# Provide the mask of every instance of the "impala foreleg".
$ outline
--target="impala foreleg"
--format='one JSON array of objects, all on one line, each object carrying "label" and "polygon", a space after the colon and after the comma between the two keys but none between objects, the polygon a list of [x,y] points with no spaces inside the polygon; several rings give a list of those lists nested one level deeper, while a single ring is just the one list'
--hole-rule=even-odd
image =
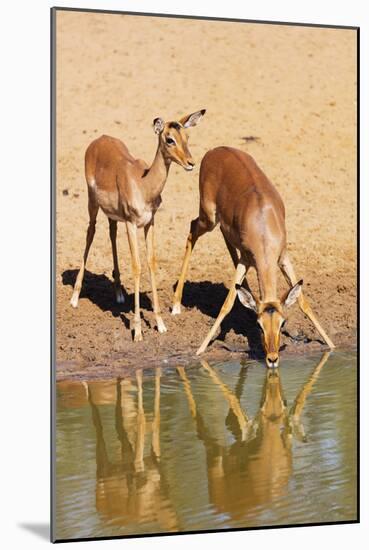
[{"label": "impala foreleg", "polygon": [[157,326],[159,333],[165,333],[167,330],[161,316],[161,312],[160,308],[159,301],[156,284],[156,279],[157,265],[155,252],[154,229],[154,224],[152,223],[144,228],[145,237],[148,263],[151,281],[152,290],[153,296],[153,308]]},{"label": "impala foreleg", "polygon": [[132,269],[134,280],[134,320],[133,325],[134,337],[134,341],[141,341],[142,339],[140,308],[140,298],[139,294],[140,284],[141,267],[137,237],[137,226],[127,221],[126,225],[127,229],[127,233],[131,255]]},{"label": "impala foreleg", "polygon": [[134,463],[135,471],[144,471],[144,448],[146,428],[146,422],[143,403],[142,376],[142,370],[140,369],[136,372],[137,390],[138,401],[137,418],[135,450],[135,454]]},{"label": "impala foreleg", "polygon": [[113,260],[113,264],[114,268],[113,272],[115,291],[117,304],[125,302],[123,292],[121,286],[119,266],[118,262],[116,241],[117,233],[117,221],[109,218],[109,231],[112,248]]},{"label": "impala foreleg", "polygon": [[315,367],[312,373],[307,381],[302,387],[296,397],[292,406],[290,410],[289,415],[295,422],[300,421],[300,417],[302,416],[302,412],[305,405],[306,400],[319,376],[321,371],[328,359],[331,353],[330,351],[325,351],[319,361],[319,362]]},{"label": "impala foreleg", "polygon": [[215,370],[203,359],[201,359],[201,363],[202,367],[206,370],[214,383],[219,386],[223,394],[229,405],[231,411],[232,411],[238,422],[241,433],[241,437],[242,441],[245,441],[248,429],[248,428],[251,423],[247,417],[241,406],[239,398],[235,395],[233,391],[223,382]]},{"label": "impala foreleg", "polygon": [[178,365],[177,369],[176,369],[179,375],[182,380],[189,405],[191,415],[195,420],[197,417],[197,411],[196,402],[191,388],[191,384],[188,378],[184,367]]},{"label": "impala foreleg", "polygon": [[216,320],[208,334],[198,350],[197,349],[196,355],[203,353],[206,349],[209,343],[215,335],[218,329],[226,315],[230,312],[233,306],[236,296],[236,284],[241,284],[246,272],[246,268],[245,264],[240,262],[237,266],[231,285],[231,287],[224,303]]},{"label": "impala foreleg", "polygon": [[[303,312],[311,321],[330,349],[334,349],[335,347],[333,343],[324,330],[314,313],[308,301],[302,291],[298,298],[298,303],[300,308]],[[297,283],[297,279],[291,262],[287,254],[284,254],[281,259],[279,263],[280,268],[286,280],[291,287]]]},{"label": "impala foreleg", "polygon": [[288,422],[293,435],[300,441],[306,441],[305,430],[301,418],[305,403],[307,398],[311,392],[314,385],[318,378],[323,367],[327,361],[331,353],[329,350],[328,352],[324,352],[320,360],[307,381],[302,387],[297,395],[291,408],[288,414]]},{"label": "impala foreleg", "polygon": [[160,458],[160,388],[161,370],[159,366],[155,372],[155,386],[154,409],[154,416],[152,424],[152,449],[155,456],[158,461]]}]

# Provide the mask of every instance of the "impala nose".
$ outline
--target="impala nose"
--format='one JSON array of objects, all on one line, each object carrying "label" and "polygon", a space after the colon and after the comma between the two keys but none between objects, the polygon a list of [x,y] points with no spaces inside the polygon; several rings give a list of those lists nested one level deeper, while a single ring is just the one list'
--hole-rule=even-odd
[{"label": "impala nose", "polygon": [[187,161],[187,166],[185,167],[187,171],[191,171],[195,165],[196,164],[192,161]]},{"label": "impala nose", "polygon": [[270,368],[274,368],[278,367],[279,361],[279,359],[278,354],[274,353],[269,353],[266,358],[267,366]]}]

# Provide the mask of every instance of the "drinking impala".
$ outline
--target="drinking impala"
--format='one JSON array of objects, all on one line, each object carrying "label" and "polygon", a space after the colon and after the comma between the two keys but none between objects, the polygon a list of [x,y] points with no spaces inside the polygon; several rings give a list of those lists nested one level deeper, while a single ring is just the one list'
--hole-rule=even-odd
[{"label": "drinking impala", "polygon": [[[271,367],[277,367],[279,360],[279,348],[281,328],[285,321],[285,308],[290,306],[297,300],[302,311],[312,322],[329,347],[334,349],[334,345],[318,321],[302,291],[302,280],[298,281],[286,249],[285,207],[278,192],[250,155],[237,149],[222,146],[208,151],[202,160],[199,179],[200,195],[199,217],[192,221],[181,272],[175,293],[172,314],[180,314],[180,305],[190,257],[197,240],[202,235],[212,230],[219,223],[225,241],[235,267],[234,277],[227,297],[213,326],[198,350],[197,354],[204,352],[225,317],[231,309],[237,294],[243,305],[255,311],[261,330],[267,365]],[[252,265],[256,270],[259,284],[260,298],[254,297],[247,283],[246,276],[248,270]],[[277,294],[277,269],[280,268],[290,287],[289,291],[280,299]]]}]

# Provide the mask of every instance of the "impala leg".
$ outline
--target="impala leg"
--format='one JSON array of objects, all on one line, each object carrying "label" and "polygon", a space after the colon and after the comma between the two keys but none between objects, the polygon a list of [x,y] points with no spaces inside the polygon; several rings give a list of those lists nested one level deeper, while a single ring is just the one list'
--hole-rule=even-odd
[{"label": "impala leg", "polygon": [[90,248],[95,234],[96,220],[97,215],[99,207],[92,195],[89,192],[89,200],[88,205],[89,215],[90,221],[87,229],[85,250],[84,253],[81,266],[74,286],[74,289],[70,303],[75,309],[78,305],[78,302],[83,280],[85,268]]},{"label": "impala leg", "polygon": [[88,400],[91,407],[92,416],[92,420],[96,431],[96,454],[97,476],[99,478],[105,477],[109,474],[110,466],[107,449],[105,442],[102,422],[101,419],[100,412],[97,405],[93,401],[89,386],[87,388]]},{"label": "impala leg", "polygon": [[186,279],[187,275],[190,258],[196,242],[199,237],[214,227],[207,224],[206,221],[199,217],[193,220],[192,220],[189,234],[187,239],[185,252],[180,275],[174,295],[172,311],[172,315],[179,314],[181,311],[181,305],[184,283]]},{"label": "impala leg", "polygon": [[184,367],[180,366],[176,369],[178,373],[182,380],[189,405],[190,411],[193,418],[196,419],[197,415],[197,409],[195,400],[192,391],[190,382],[185,371]]},{"label": "impala leg", "polygon": [[239,399],[226,384],[223,383],[223,382],[216,372],[208,363],[208,362],[203,359],[202,358],[201,363],[202,367],[206,370],[214,383],[219,386],[223,394],[229,405],[230,409],[233,413],[237,419],[242,436],[242,441],[245,441],[247,433],[247,429],[250,422],[242,408]]},{"label": "impala leg", "polygon": [[311,391],[313,386],[318,378],[323,367],[327,361],[331,353],[330,351],[323,352],[323,354],[319,362],[314,369],[312,373],[307,381],[300,390],[296,397],[292,406],[289,413],[290,418],[296,421],[299,421],[307,398]]},{"label": "impala leg", "polygon": [[131,256],[132,269],[134,280],[134,319],[133,323],[134,341],[141,341],[142,339],[140,308],[140,300],[139,293],[141,268],[137,236],[137,226],[130,222],[126,222],[127,232]]},{"label": "impala leg", "polygon": [[[220,227],[226,245],[230,255],[235,268],[236,268],[239,262],[239,256],[237,250],[227,239],[223,231],[222,227]],[[242,283],[242,286],[246,289],[251,293],[252,293],[252,291],[248,283],[247,278],[247,272],[250,266],[248,264],[246,267],[246,271],[245,276]]]},{"label": "impala leg", "polygon": [[196,355],[203,353],[206,349],[210,341],[211,341],[226,315],[229,313],[233,306],[236,296],[236,284],[241,284],[246,272],[246,268],[245,264],[240,262],[237,266],[231,285],[231,286],[225,301],[216,320],[208,334],[198,350],[197,349]]},{"label": "impala leg", "polygon": [[[319,333],[325,341],[329,348],[334,349],[335,346],[322,327],[314,313],[308,301],[302,291],[298,298],[298,303],[300,308],[303,312],[311,321]],[[288,255],[284,254],[279,262],[279,266],[286,280],[290,286],[294,286],[298,282],[291,262]]]},{"label": "impala leg", "polygon": [[160,459],[160,385],[161,371],[160,367],[156,369],[155,376],[155,387],[154,410],[154,418],[152,424],[152,449],[154,454],[157,459]]},{"label": "impala leg", "polygon": [[222,228],[223,227],[220,227],[224,240],[230,255],[235,268],[236,268],[239,262],[239,256],[236,248],[228,241]]},{"label": "impala leg", "polygon": [[[123,404],[124,400],[127,395],[123,398],[122,384],[122,380],[118,378],[116,385],[116,391],[117,399],[116,397],[115,416],[115,426],[118,438],[121,444],[121,448],[122,456],[124,462],[129,464],[133,463],[133,447],[129,439],[127,431],[124,424],[123,417]],[[132,401],[132,397],[133,396],[129,395],[128,399]]]},{"label": "impala leg", "polygon": [[154,313],[159,333],[165,333],[167,330],[161,316],[161,312],[159,302],[156,284],[156,280],[157,264],[155,252],[154,231],[154,222],[144,228],[145,237],[148,263],[151,281],[152,290],[153,296],[153,305]]},{"label": "impala leg", "polygon": [[136,435],[135,452],[134,465],[136,471],[144,471],[144,448],[146,427],[146,423],[143,402],[142,379],[142,371],[140,368],[136,373],[138,396],[137,424],[137,431]]},{"label": "impala leg", "polygon": [[113,264],[114,265],[113,272],[114,282],[116,298],[117,303],[124,303],[124,297],[121,286],[120,275],[117,253],[116,239],[117,235],[117,221],[109,218],[109,231],[111,243],[112,244]]}]

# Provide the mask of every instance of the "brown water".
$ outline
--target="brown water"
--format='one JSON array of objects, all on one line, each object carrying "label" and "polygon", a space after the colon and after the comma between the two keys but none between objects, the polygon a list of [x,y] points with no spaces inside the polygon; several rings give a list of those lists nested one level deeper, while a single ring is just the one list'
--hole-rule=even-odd
[{"label": "brown water", "polygon": [[284,359],[279,371],[270,371],[257,362],[216,364],[205,363],[177,369],[140,370],[128,379],[86,382],[62,382],[57,384],[56,453],[56,539],[62,539],[182,531],[356,520],[356,352],[339,352],[329,355]]}]

